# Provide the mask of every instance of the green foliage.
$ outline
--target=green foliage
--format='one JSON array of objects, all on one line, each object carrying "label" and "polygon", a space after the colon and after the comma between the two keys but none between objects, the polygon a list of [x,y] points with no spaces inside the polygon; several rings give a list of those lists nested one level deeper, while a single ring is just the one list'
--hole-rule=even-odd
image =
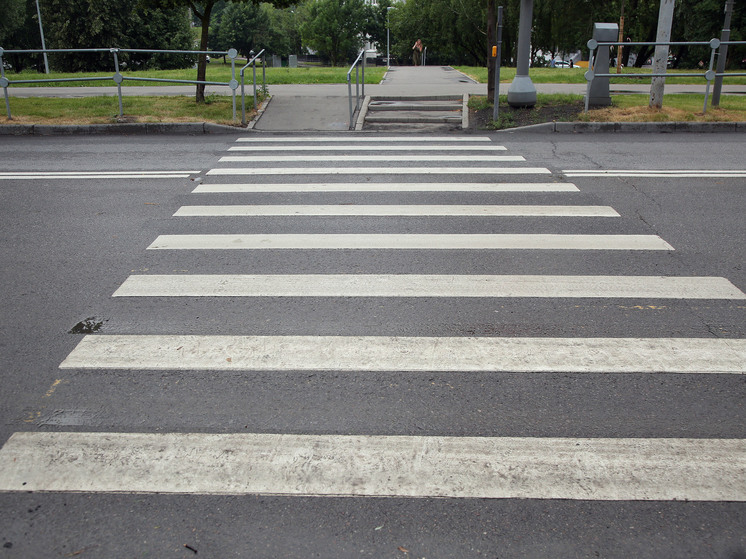
[{"label": "green foliage", "polygon": [[217,33],[220,49],[236,48],[241,55],[247,56],[255,47],[260,36],[268,34],[269,20],[267,13],[258,6],[252,3],[235,4],[231,3],[225,8]]},{"label": "green foliage", "polygon": [[[122,48],[191,50],[192,42],[186,10],[181,8],[162,10],[137,6],[137,0],[82,0],[75,2],[64,0],[46,0],[43,5],[43,16],[48,48],[67,48],[74,49],[97,48]],[[113,70],[113,56],[109,53],[57,53],[49,56],[51,66],[62,71],[101,70]],[[119,60],[128,68],[166,68],[187,66],[193,64],[193,58],[184,56],[170,56],[139,53],[120,53]]]},{"label": "green foliage", "polygon": [[365,15],[367,11],[363,0],[311,0],[308,6],[308,19],[301,27],[301,35],[305,44],[318,52],[324,57],[328,58],[333,66],[346,62],[355,55],[362,45],[361,33],[363,32]]},{"label": "green foliage", "polygon": [[7,48],[8,42],[16,31],[23,26],[25,15],[25,0],[0,0],[0,14],[3,14],[0,18],[0,44]]}]

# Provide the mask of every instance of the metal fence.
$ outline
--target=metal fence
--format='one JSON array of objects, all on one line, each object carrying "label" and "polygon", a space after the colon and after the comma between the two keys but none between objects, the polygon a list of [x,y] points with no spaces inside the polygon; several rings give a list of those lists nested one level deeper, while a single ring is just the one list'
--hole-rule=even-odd
[{"label": "metal fence", "polygon": [[706,72],[676,73],[675,77],[701,77],[707,81],[703,112],[706,112],[712,80],[732,76],[746,76],[746,72],[726,72],[718,73],[713,69],[716,52],[722,45],[746,45],[746,41],[723,41],[714,38],[706,42],[599,42],[594,39],[589,40],[587,45],[590,50],[589,63],[589,70],[584,74],[588,83],[585,101],[585,112],[588,112],[591,87],[593,80],[599,78],[621,77],[626,78],[652,78],[669,76],[666,72],[660,73],[610,74],[612,73],[600,74],[593,71],[599,47],[609,47],[616,46],[621,54],[621,49],[632,46],[709,46],[711,50],[709,66]]},{"label": "metal fence", "polygon": [[[354,127],[354,123],[353,119],[355,112],[359,110],[361,101],[365,96],[364,90],[365,88],[365,49],[362,49],[357,58],[348,71],[346,79],[348,87],[349,121],[349,126],[350,130]],[[356,84],[355,107],[353,110],[351,75],[354,68],[356,72]],[[362,95],[360,91],[360,69],[362,66]]]},{"label": "metal fence", "polygon": [[[135,81],[222,86],[230,88],[232,96],[232,118],[236,122],[236,91],[240,85],[236,77],[235,61],[238,55],[237,50],[232,48],[227,51],[152,50],[144,49],[97,48],[85,49],[42,49],[20,50],[5,50],[0,47],[0,87],[3,88],[8,119],[12,119],[8,90],[9,85],[72,82],[112,81],[117,85],[119,109],[119,116],[123,117],[122,83],[127,80]],[[227,82],[188,80],[126,76],[121,71],[119,61],[119,53],[184,54],[202,54],[216,56],[227,56],[231,62],[231,80]],[[49,78],[34,80],[10,80],[6,77],[3,61],[3,54],[66,53],[103,53],[108,51],[113,57],[114,74],[110,77]],[[265,52],[263,50],[249,62],[241,71],[242,121],[245,125],[245,97],[243,85],[244,70],[250,65],[254,64],[254,103],[256,109],[256,59]],[[265,89],[267,80],[263,80]]]}]

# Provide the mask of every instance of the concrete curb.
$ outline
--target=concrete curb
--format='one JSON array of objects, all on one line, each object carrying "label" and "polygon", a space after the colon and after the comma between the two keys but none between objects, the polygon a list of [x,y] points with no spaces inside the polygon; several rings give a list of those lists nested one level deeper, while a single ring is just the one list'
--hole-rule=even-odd
[{"label": "concrete curb", "polygon": [[746,122],[551,122],[496,131],[500,133],[570,133],[574,134],[587,133],[733,133],[746,133]]},{"label": "concrete curb", "polygon": [[37,136],[70,135],[164,135],[170,134],[187,135],[218,134],[241,134],[247,130],[243,127],[236,127],[204,122],[199,123],[133,123],[86,125],[0,125],[0,136],[32,135]]}]

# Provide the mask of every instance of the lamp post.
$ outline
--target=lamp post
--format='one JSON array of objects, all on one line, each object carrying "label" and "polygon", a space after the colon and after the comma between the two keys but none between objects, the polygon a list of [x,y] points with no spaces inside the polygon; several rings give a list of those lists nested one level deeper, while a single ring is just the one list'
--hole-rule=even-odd
[{"label": "lamp post", "polygon": [[43,55],[44,62],[45,66],[45,73],[49,75],[49,71],[48,60],[46,50],[44,34],[43,30],[42,21],[39,3],[39,0],[36,0],[36,5],[41,37],[42,49],[44,50]]},{"label": "lamp post", "polygon": [[390,18],[389,14],[391,9],[393,9],[393,6],[389,6],[386,8],[387,14],[387,20],[386,24],[387,30],[387,59],[386,57],[387,63],[387,68],[391,67],[390,66]]}]

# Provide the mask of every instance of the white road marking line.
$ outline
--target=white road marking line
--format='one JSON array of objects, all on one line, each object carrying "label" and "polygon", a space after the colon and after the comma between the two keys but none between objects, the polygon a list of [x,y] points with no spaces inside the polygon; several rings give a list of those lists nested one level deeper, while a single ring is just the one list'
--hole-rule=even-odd
[{"label": "white road marking line", "polygon": [[744,300],[746,295],[728,280],[720,277],[603,276],[481,275],[357,275],[223,275],[131,275],[112,296],[117,297],[403,297],[522,297],[569,298],[713,299]]},{"label": "white road marking line", "polygon": [[516,217],[620,217],[617,212],[608,206],[510,205],[220,205],[196,206],[182,206],[173,215],[177,217],[217,217],[240,216],[248,217],[269,216],[387,216],[406,217],[425,216]]},{"label": "white road marking line", "polygon": [[746,501],[746,441],[737,439],[445,437],[265,434],[22,432],[14,433],[0,451],[0,491],[39,492],[64,492],[327,496],[423,497],[518,499],[737,501]]},{"label": "white road marking line", "polygon": [[0,180],[65,179],[129,179],[152,178],[189,178],[190,175],[197,174],[201,171],[105,171],[89,172],[78,171],[74,172],[0,172]]},{"label": "white road marking line", "polygon": [[263,143],[289,143],[296,142],[301,143],[328,142],[363,143],[367,142],[384,144],[392,142],[409,142],[415,145],[425,142],[440,142],[449,143],[472,142],[492,142],[491,138],[483,136],[428,136],[424,135],[408,136],[370,136],[349,135],[345,136],[331,136],[309,137],[304,136],[252,137],[241,137],[235,141],[240,142]]},{"label": "white road marking line", "polygon": [[295,183],[273,184],[268,183],[258,184],[200,184],[193,190],[193,194],[220,193],[253,193],[276,192],[428,192],[434,191],[443,192],[579,192],[577,185],[570,183],[438,183],[434,182],[426,183],[397,183]]},{"label": "white road marking line", "polygon": [[746,374],[746,339],[677,338],[509,338],[342,336],[212,336],[190,335],[87,335],[60,365],[60,369],[207,370],[248,370],[293,371],[326,370],[360,372],[380,371],[487,372],[531,373],[548,372],[591,373],[729,373]]},{"label": "white road marking line", "polygon": [[165,249],[301,249],[405,249],[428,250],[451,249],[464,250],[531,249],[556,250],[560,249],[577,250],[674,250],[672,246],[656,235],[564,235],[542,234],[245,234],[225,235],[215,234],[211,235],[161,235],[149,246],[148,250]]},{"label": "white road marking line", "polygon": [[500,156],[496,155],[431,155],[427,154],[395,155],[327,155],[314,154],[310,155],[286,155],[272,156],[268,155],[254,156],[222,156],[218,162],[247,162],[268,163],[281,162],[285,163],[292,162],[410,162],[442,161],[453,162],[522,162],[526,160],[523,156],[513,155]]},{"label": "white road marking line", "polygon": [[547,168],[523,167],[392,167],[319,167],[261,168],[220,168],[208,170],[207,174],[212,176],[229,175],[328,175],[343,174],[366,175],[401,174],[450,174],[454,175],[477,174],[552,174]]},{"label": "white road marking line", "polygon": [[641,177],[666,178],[737,178],[746,177],[746,170],[562,170],[562,174],[569,177]]},{"label": "white road marking line", "polygon": [[250,146],[236,146],[230,147],[228,151],[256,152],[277,151],[310,151],[314,152],[325,151],[441,151],[506,151],[507,147],[499,145],[374,145],[347,145],[343,146],[339,145],[325,146],[318,145],[310,146],[291,146],[283,145],[279,146],[263,145],[254,145]]}]

